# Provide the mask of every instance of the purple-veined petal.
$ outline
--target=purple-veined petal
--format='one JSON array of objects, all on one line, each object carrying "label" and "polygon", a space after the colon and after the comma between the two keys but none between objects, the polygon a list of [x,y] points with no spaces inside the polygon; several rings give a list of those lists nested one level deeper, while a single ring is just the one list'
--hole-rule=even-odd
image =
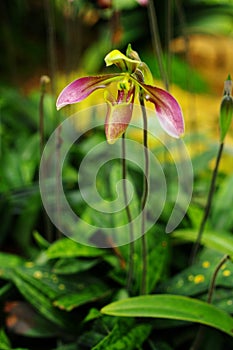
[{"label": "purple-veined petal", "polygon": [[122,76],[118,74],[105,74],[107,75],[97,76],[83,77],[76,80],[72,82],[64,88],[58,97],[56,104],[58,110],[67,105],[76,103],[81,101],[87,97],[93,92],[98,89],[107,87],[106,86],[114,80],[118,80],[122,79]]},{"label": "purple-veined petal", "polygon": [[181,108],[175,98],[171,94],[164,90],[156,87],[140,83],[138,84],[145,90],[146,98],[150,102],[154,103],[156,110],[158,119],[162,127],[169,135],[173,137],[178,138],[183,135],[184,131],[184,121],[182,112]]},{"label": "purple-veined petal", "polygon": [[112,96],[106,94],[105,99],[107,103],[107,113],[105,123],[105,132],[107,141],[109,144],[113,144],[125,132],[132,117],[133,108],[134,92],[134,88],[129,92],[122,90],[118,92],[118,97],[116,102]]}]

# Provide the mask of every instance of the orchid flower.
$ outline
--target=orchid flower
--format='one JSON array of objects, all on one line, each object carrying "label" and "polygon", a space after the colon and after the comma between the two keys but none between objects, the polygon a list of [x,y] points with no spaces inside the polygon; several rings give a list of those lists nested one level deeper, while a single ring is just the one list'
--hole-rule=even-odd
[{"label": "orchid flower", "polygon": [[[181,109],[175,98],[168,92],[160,88],[153,86],[153,77],[147,65],[141,61],[136,51],[132,50],[131,45],[129,44],[125,55],[118,50],[111,51],[105,58],[106,67],[115,64],[119,69],[121,73],[106,74],[95,76],[89,76],[80,78],[72,82],[64,88],[58,97],[56,104],[57,110],[67,105],[76,103],[83,100],[98,89],[105,89],[104,94],[104,98],[107,103],[107,111],[105,123],[105,132],[108,143],[112,144],[125,132],[132,118],[133,108],[135,97],[141,94],[145,100],[154,104],[157,116],[161,126],[169,135],[178,138],[184,133],[184,123]],[[117,84],[117,94],[116,98],[109,93],[106,88],[113,83]]]}]

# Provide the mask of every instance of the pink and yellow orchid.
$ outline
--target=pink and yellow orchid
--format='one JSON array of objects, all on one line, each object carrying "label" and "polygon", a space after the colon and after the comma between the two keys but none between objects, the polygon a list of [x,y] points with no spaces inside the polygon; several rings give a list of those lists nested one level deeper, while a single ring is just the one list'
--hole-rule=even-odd
[{"label": "pink and yellow orchid", "polygon": [[135,97],[140,93],[146,101],[153,103],[155,107],[158,119],[163,129],[171,136],[178,138],[184,133],[184,123],[181,109],[178,103],[174,97],[166,91],[160,88],[153,86],[153,78],[147,65],[141,61],[137,53],[132,49],[130,44],[125,55],[118,50],[111,51],[105,58],[106,66],[110,66],[114,64],[120,69],[121,73],[109,74],[105,74],[98,76],[90,76],[80,78],[72,82],[62,90],[56,102],[57,110],[69,104],[73,104],[81,101],[87,97],[97,89],[105,88],[112,83],[117,83],[117,97],[115,98],[106,90],[104,93],[104,97],[107,104],[107,113],[105,123],[105,130],[107,141],[113,143],[125,132],[132,116]]}]

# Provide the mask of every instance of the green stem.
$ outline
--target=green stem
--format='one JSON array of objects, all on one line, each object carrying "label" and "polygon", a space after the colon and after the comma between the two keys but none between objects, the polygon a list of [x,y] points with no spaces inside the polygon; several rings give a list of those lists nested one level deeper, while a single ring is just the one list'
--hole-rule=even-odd
[{"label": "green stem", "polygon": [[49,0],[44,0],[44,4],[46,13],[47,25],[47,37],[48,43],[49,61],[49,65],[51,80],[51,85],[52,95],[54,96],[56,92],[56,74],[57,68],[56,51],[56,47],[55,28],[54,7],[54,2]]},{"label": "green stem", "polygon": [[[45,143],[44,130],[44,99],[46,92],[46,88],[49,83],[50,83],[50,79],[47,75],[42,75],[40,81],[40,90],[39,111],[39,127],[40,147],[40,157],[42,157],[42,155],[44,148]],[[46,239],[50,242],[52,241],[52,231],[51,224],[46,212],[45,211],[43,207],[43,215],[45,227],[45,235]],[[44,168],[42,171],[44,172]]]},{"label": "green stem", "polygon": [[[60,161],[61,163],[61,149],[63,141],[62,136],[61,138],[62,128],[62,124],[60,124],[57,129],[56,132],[56,161],[57,159],[56,168],[57,168],[56,173],[56,182],[57,186],[56,195],[56,207],[57,213],[58,227],[61,227],[60,222],[60,218],[62,214],[61,199],[59,190],[58,190],[60,182],[61,182],[61,175],[60,170],[61,166]],[[59,239],[63,236],[58,228],[56,231],[56,239]]]},{"label": "green stem", "polygon": [[132,221],[132,217],[130,207],[128,203],[128,195],[126,185],[126,181],[127,176],[126,155],[126,153],[125,134],[123,134],[122,137],[122,169],[123,187],[123,191],[125,203],[125,209],[127,217],[127,220],[129,224],[130,247],[129,256],[129,267],[127,283],[127,290],[130,291],[132,283],[134,270],[134,253],[135,249],[134,240],[134,234]]},{"label": "green stem", "polygon": [[40,155],[41,157],[43,152],[44,146],[44,105],[45,87],[45,83],[44,85],[43,77],[41,77],[41,81],[40,83],[41,87],[41,91],[39,103],[39,126],[40,144]]},{"label": "green stem", "polygon": [[143,193],[141,201],[142,219],[141,223],[142,247],[142,273],[141,290],[141,294],[147,294],[147,240],[145,231],[146,221],[146,212],[145,208],[148,196],[148,192],[149,188],[148,186],[149,170],[149,156],[148,147],[147,116],[145,107],[144,98],[142,93],[141,92],[139,98],[140,102],[143,119],[143,138],[144,152],[145,166],[145,170],[143,186]]},{"label": "green stem", "polygon": [[[207,303],[209,303],[209,305],[212,301],[213,294],[215,287],[216,280],[218,273],[223,265],[224,265],[229,258],[229,255],[225,254],[218,264],[215,269],[211,280],[207,298]],[[201,345],[203,341],[203,338],[205,333],[206,327],[201,325],[202,326],[200,326],[195,339],[190,349],[191,350],[198,350]]]},{"label": "green stem", "polygon": [[158,28],[157,18],[155,9],[154,2],[153,0],[149,0],[148,7],[148,13],[150,28],[151,29],[152,41],[153,49],[157,58],[159,68],[162,79],[166,90],[168,90],[169,86],[168,78],[164,67],[162,56],[162,50],[161,45]]},{"label": "green stem", "polygon": [[219,147],[217,156],[214,170],[212,174],[212,177],[207,200],[203,216],[199,229],[197,239],[193,247],[191,254],[191,263],[194,263],[200,244],[207,220],[210,212],[212,201],[213,196],[215,191],[215,185],[218,172],[218,170],[222,154],[224,146],[224,142],[221,142]]},{"label": "green stem", "polygon": [[167,9],[166,14],[166,48],[167,58],[166,62],[167,76],[167,91],[169,91],[169,88],[171,80],[172,75],[171,72],[171,57],[172,59],[170,47],[170,42],[172,38],[173,19],[172,12],[172,2],[171,0],[167,0],[166,5]]}]

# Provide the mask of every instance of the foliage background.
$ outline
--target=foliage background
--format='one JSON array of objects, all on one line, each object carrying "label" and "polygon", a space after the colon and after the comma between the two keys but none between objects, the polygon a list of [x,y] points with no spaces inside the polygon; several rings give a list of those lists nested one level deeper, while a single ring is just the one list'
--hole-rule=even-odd
[{"label": "foliage background", "polygon": [[[119,348],[138,349],[186,349],[190,347],[198,329],[197,323],[188,323],[184,320],[162,319],[154,315],[153,320],[103,316],[99,311],[110,302],[138,294],[140,282],[140,245],[136,246],[135,262],[136,266],[134,288],[130,293],[124,288],[128,261],[128,247],[107,251],[81,246],[61,236],[46,218],[42,207],[38,185],[38,172],[40,156],[39,109],[41,97],[40,77],[46,74],[51,80],[44,97],[45,139],[69,113],[88,106],[101,97],[98,93],[81,104],[61,113],[55,111],[56,96],[65,85],[73,79],[83,75],[105,72],[103,57],[114,47],[124,51],[129,41],[151,68],[157,85],[164,86],[155,51],[155,38],[152,34],[147,6],[142,6],[134,0],[118,0],[112,1],[66,0],[49,1],[14,0],[0,2],[0,77],[0,160],[0,213],[1,217],[0,238],[0,341],[1,349],[57,349],[62,350],[85,349],[114,349],[115,342]],[[218,119],[224,81],[229,73],[233,75],[233,6],[232,1],[202,0],[173,1],[154,1],[161,44],[160,54],[169,78],[169,88],[182,106],[186,123],[186,134],[184,139],[192,157],[195,184],[192,201],[187,214],[177,231],[169,237],[163,233],[174,197],[172,189],[162,216],[155,228],[148,234],[149,285],[151,294],[173,294],[206,300],[210,281],[215,267],[223,254],[232,254],[233,249],[232,236],[233,223],[232,210],[232,152],[233,132],[231,128],[227,137],[219,173],[216,191],[202,249],[197,264],[187,268],[190,250],[202,216],[217,151],[219,134]],[[90,138],[84,138],[79,148],[73,148],[65,172],[66,186],[71,203],[91,221],[92,215],[80,200],[75,201],[77,168],[85,153],[92,145],[104,139],[101,130]],[[232,284],[233,267],[229,260],[223,267],[217,280],[213,304],[229,316],[233,313]],[[233,347],[232,338],[216,330],[210,313],[209,325],[200,348],[217,350]],[[104,175],[100,187],[109,200],[113,197],[111,184],[107,187]],[[110,171],[112,184],[120,175],[120,165],[114,164]],[[140,188],[141,174],[130,168],[131,177],[136,179],[136,187]],[[141,135],[133,134],[139,141]]]}]

